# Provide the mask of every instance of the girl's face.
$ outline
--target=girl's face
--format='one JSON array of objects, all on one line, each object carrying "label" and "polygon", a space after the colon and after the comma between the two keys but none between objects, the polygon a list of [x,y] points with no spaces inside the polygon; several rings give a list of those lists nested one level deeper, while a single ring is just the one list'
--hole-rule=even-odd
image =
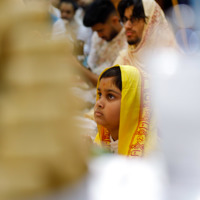
[{"label": "girl's face", "polygon": [[97,94],[99,98],[96,103],[95,105],[94,112],[94,116],[95,120],[98,125],[102,125],[110,131],[116,130],[119,129],[120,114],[121,98],[121,92],[119,88],[114,84],[114,77],[109,77],[105,78],[101,78],[98,90],[98,94]]}]

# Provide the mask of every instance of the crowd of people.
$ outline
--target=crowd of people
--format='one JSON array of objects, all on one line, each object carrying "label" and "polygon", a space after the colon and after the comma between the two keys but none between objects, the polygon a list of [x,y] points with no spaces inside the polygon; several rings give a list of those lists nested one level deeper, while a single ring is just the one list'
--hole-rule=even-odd
[{"label": "crowd of people", "polygon": [[[49,40],[54,41],[62,41],[70,50],[70,68],[73,73],[71,77],[72,86],[72,90],[79,101],[85,103],[86,107],[82,106],[77,118],[77,124],[82,124],[92,142],[114,150],[115,153],[131,156],[143,156],[146,148],[152,149],[156,149],[157,133],[156,120],[154,116],[154,110],[151,105],[151,97],[149,85],[150,76],[148,62],[149,58],[154,59],[156,52],[163,48],[171,48],[178,50],[175,38],[163,11],[156,1],[152,0],[122,0],[117,3],[109,0],[100,0],[76,1],[72,0],[48,1],[35,1],[27,0],[22,2],[25,8],[33,7],[44,10],[49,19],[49,26],[51,30],[47,35]],[[109,67],[117,68],[120,73],[118,76],[110,74]],[[89,133],[92,128],[92,138]],[[80,59],[81,55],[85,59]]]},{"label": "crowd of people", "polygon": [[[112,149],[114,144],[114,151],[120,154],[133,156],[142,155],[147,148],[156,150],[157,131],[153,108],[151,106],[151,96],[148,91],[150,90],[148,82],[150,75],[148,65],[148,59],[153,57],[160,48],[169,48],[178,49],[173,32],[170,28],[162,10],[156,2],[147,0],[140,1],[124,0],[119,2],[118,7],[119,16],[111,2],[102,0],[95,0],[88,8],[83,21],[85,25],[91,27],[94,32],[92,39],[91,52],[88,57],[88,63],[91,68],[91,73],[99,75],[100,79],[96,75],[97,85],[97,102],[95,108],[91,111],[98,126],[98,134],[95,141],[102,141],[97,142]],[[112,88],[115,83],[109,83],[107,87],[104,80],[104,86],[100,87],[103,74],[101,74],[106,68],[112,66],[119,66],[122,73],[121,76],[126,78],[121,80],[122,88],[117,92]],[[117,95],[115,94],[120,94],[121,103],[117,109],[120,115],[115,114],[115,111],[111,108],[116,105]],[[137,72],[130,75],[132,72],[128,70],[129,66],[136,67],[139,73],[136,77]],[[134,94],[126,94],[124,97],[123,88]],[[139,83],[129,84],[136,79],[137,80],[139,75]],[[123,66],[125,65],[128,72],[124,75]],[[117,115],[117,124],[113,125]],[[101,16],[104,9],[105,16]],[[114,128],[116,133],[112,134]],[[133,90],[137,87],[138,91]],[[111,75],[107,77],[113,77]],[[128,90],[130,86],[131,90]]]}]

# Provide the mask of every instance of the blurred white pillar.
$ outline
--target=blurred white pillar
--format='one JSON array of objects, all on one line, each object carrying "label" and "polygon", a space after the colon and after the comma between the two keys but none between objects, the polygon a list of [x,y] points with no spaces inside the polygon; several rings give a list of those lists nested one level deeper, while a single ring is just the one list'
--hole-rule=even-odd
[{"label": "blurred white pillar", "polygon": [[159,129],[162,140],[162,146],[166,160],[170,184],[168,195],[165,200],[198,200],[200,197],[200,56],[196,54],[192,56],[182,55],[178,55],[168,50],[163,52],[159,51],[159,55],[157,57],[152,63],[152,74],[153,80],[152,82],[154,98],[154,104],[157,111]]}]

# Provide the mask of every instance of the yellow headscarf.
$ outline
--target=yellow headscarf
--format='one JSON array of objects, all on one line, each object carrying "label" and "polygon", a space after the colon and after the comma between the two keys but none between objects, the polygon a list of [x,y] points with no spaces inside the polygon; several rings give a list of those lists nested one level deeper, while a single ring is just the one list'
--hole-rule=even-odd
[{"label": "yellow headscarf", "polygon": [[[146,148],[150,151],[155,144],[155,124],[152,120],[150,105],[149,80],[146,73],[138,70],[136,67],[125,65],[120,65],[121,74],[122,82],[122,92],[120,114],[119,138],[118,147],[118,153],[123,155],[134,156],[143,156]],[[100,125],[98,125],[98,133],[94,142],[101,143],[104,145],[109,146],[110,142],[110,134],[107,129]],[[154,139],[150,139],[151,135],[154,136]],[[98,88],[100,80],[98,80],[97,88]],[[108,68],[101,73],[103,74]],[[98,94],[97,99],[98,101]],[[154,133],[150,132],[153,131]]]}]

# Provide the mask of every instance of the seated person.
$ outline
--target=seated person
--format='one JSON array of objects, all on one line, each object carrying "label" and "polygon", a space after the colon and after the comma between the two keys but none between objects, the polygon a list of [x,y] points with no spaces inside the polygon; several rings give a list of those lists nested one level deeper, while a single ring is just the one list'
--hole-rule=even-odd
[{"label": "seated person", "polygon": [[122,65],[106,69],[100,76],[97,86],[97,98],[94,110],[94,117],[98,127],[98,133],[95,139],[95,142],[107,148],[112,152],[129,156],[143,156],[155,150],[157,136],[153,116],[150,110],[150,100],[149,95],[148,80],[145,73],[141,73],[138,69],[132,66]]},{"label": "seated person", "polygon": [[126,48],[127,46],[125,31],[121,23],[118,15],[116,10],[114,6],[110,0],[96,0],[88,6],[86,10],[83,22],[86,27],[91,27],[94,32],[91,39],[91,46],[87,61],[87,65],[88,69],[80,65],[76,67],[79,72],[83,77],[91,82],[96,88],[98,77],[105,68],[112,66],[118,55],[121,50]]},{"label": "seated person", "polygon": [[160,48],[172,48],[177,49],[177,47],[174,35],[168,23],[162,10],[156,2],[157,1],[143,0],[121,0],[118,5],[118,11],[120,15],[121,20],[124,26],[126,34],[128,46],[126,49],[121,51],[118,56],[114,63],[115,64],[131,65],[146,71],[149,69],[146,63],[146,59],[151,58],[156,55]]},{"label": "seated person", "polygon": [[74,47],[74,51],[76,55],[83,55],[83,41],[80,41],[78,37],[80,29],[81,29],[82,26],[83,25],[79,23],[74,16],[75,16],[76,11],[78,7],[78,6],[75,1],[71,0],[61,0],[59,7],[61,12],[61,17],[64,22],[68,33],[69,33],[71,40],[73,43]]},{"label": "seated person", "polygon": [[103,70],[108,67],[113,65],[114,62],[118,56],[119,52],[127,47],[126,37],[125,32],[121,23],[117,12],[114,6],[110,0],[96,0],[87,7],[83,21],[83,22],[86,27],[91,27],[94,32],[91,39],[91,47],[87,62],[88,66],[94,74],[100,75]]},{"label": "seated person", "polygon": [[76,11],[78,7],[76,3],[72,0],[61,0],[59,7],[59,8],[61,12],[61,17],[66,23],[66,25],[70,30],[74,36],[72,36],[76,38],[77,32],[80,24],[75,20],[74,16]]}]

